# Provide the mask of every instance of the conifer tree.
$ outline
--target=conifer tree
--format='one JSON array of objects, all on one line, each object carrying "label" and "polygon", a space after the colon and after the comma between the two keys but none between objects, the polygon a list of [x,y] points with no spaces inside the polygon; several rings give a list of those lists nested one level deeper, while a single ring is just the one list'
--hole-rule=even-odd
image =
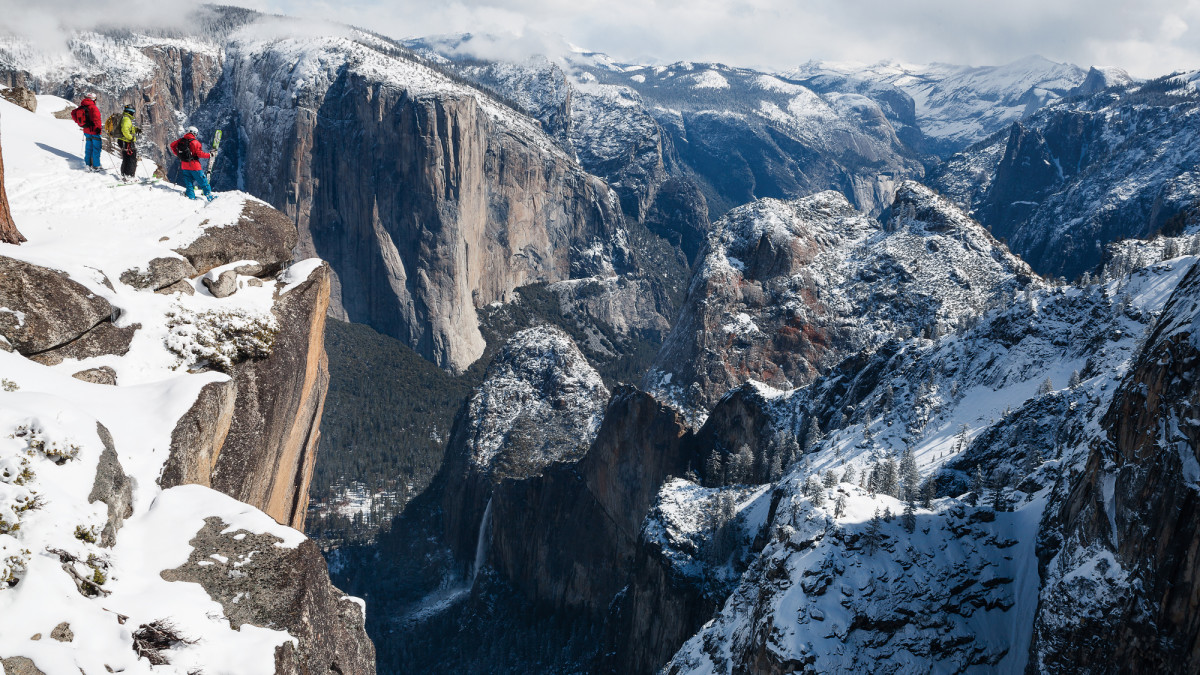
[{"label": "conifer tree", "polygon": [[979,499],[981,498],[985,483],[981,467],[977,465],[975,473],[972,478],[969,489],[970,491],[970,502],[973,506],[978,504]]},{"label": "conifer tree", "polygon": [[825,471],[823,483],[825,488],[832,488],[836,486],[839,481],[837,473],[832,469]]},{"label": "conifer tree", "polygon": [[900,498],[906,501],[916,500],[919,487],[920,478],[915,459],[912,452],[911,447],[906,447],[902,454],[899,469],[901,487]]},{"label": "conifer tree", "polygon": [[905,530],[911,534],[914,532],[916,525],[915,510],[912,502],[908,502],[905,506],[901,519],[901,523]]},{"label": "conifer tree", "polygon": [[845,494],[839,493],[835,503],[835,509],[834,516],[837,517],[844,515],[846,506],[846,499]]},{"label": "conifer tree", "polygon": [[878,547],[882,542],[882,520],[878,508],[876,508],[874,515],[868,523],[863,535],[864,543],[868,555],[873,555]]}]

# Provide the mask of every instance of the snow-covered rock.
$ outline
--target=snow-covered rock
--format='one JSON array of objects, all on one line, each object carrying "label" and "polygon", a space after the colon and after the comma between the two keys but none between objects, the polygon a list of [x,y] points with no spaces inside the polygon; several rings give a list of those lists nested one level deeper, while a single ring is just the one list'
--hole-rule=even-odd
[{"label": "snow-covered rock", "polygon": [[[1043,514],[1060,513],[1105,542],[1110,520],[1075,517],[1076,503],[1110,503],[1111,497],[1075,497],[1091,467],[1103,466],[1090,456],[1108,433],[1110,406],[1138,386],[1122,385],[1137,363],[1151,365],[1150,356],[1139,357],[1141,335],[1162,316],[1155,334],[1177,333],[1165,326],[1190,326],[1194,256],[1158,262],[1121,278],[1082,288],[1033,288],[985,314],[971,328],[933,341],[911,340],[886,346],[864,361],[847,363],[804,389],[760,401],[760,412],[782,437],[802,439],[812,419],[823,433],[772,489],[782,493],[769,521],[770,538],[718,613],[671,659],[667,673],[907,671],[913,669],[1023,671],[1030,656],[1035,627],[1046,650],[1032,654],[1037,668],[1094,663],[1082,653],[1099,645],[1129,645],[1097,627],[1093,618],[1109,617],[1135,634],[1138,628],[1106,609],[1140,588],[1109,552],[1057,533],[1061,519],[1043,520]],[[1183,644],[1190,644],[1190,627],[1171,625]],[[913,478],[904,479],[904,458],[912,457]],[[900,479],[887,479],[889,462],[894,476],[900,458]],[[1177,651],[1161,661],[1181,665]],[[1045,565],[1057,548],[1060,562]],[[1162,476],[1174,474],[1152,471],[1133,475]],[[1124,507],[1137,513],[1144,503]]]},{"label": "snow-covered rock", "polygon": [[[887,61],[872,65],[814,61],[787,72],[787,77],[800,81],[820,91],[854,91],[880,101],[895,122],[915,126],[919,136],[906,135],[906,141],[923,150],[945,155],[984,139],[1013,121],[1026,117],[1041,107],[1071,94],[1088,80],[1089,72],[1073,65],[1056,63],[1039,56],[1031,56],[1000,66],[972,67],[938,63],[918,65]],[[1105,81],[1122,82],[1122,74],[1114,69]],[[912,117],[906,115],[911,105]]]},{"label": "snow-covered rock", "polygon": [[1196,72],[1171,75],[1146,82],[1120,84],[1090,96],[1054,103],[949,161],[932,182],[973,213],[998,237],[1006,238],[1011,248],[1042,273],[1074,277],[1100,264],[1106,244],[1121,239],[1151,236],[1180,215],[1195,210],[1200,197],[1199,149],[1200,95],[1190,83]]},{"label": "snow-covered rock", "polygon": [[924,186],[909,181],[899,189],[886,226],[859,213],[840,195],[829,192],[792,202],[765,200],[736,209],[714,226],[703,261],[697,266],[678,321],[644,382],[647,389],[679,405],[694,422],[701,422],[714,403],[729,390],[751,380],[782,390],[804,385],[849,355],[878,346],[890,338],[917,335],[934,337],[960,329],[1002,298],[1033,281],[1030,270],[969,217]]}]

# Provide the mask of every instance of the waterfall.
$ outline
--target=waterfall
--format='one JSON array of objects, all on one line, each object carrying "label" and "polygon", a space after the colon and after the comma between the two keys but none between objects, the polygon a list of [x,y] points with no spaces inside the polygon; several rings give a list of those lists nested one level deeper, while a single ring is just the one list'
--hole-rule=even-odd
[{"label": "waterfall", "polygon": [[471,577],[471,585],[473,586],[476,578],[480,570],[486,562],[488,528],[490,521],[492,509],[492,499],[489,497],[480,525],[477,539],[477,543],[474,562]]}]

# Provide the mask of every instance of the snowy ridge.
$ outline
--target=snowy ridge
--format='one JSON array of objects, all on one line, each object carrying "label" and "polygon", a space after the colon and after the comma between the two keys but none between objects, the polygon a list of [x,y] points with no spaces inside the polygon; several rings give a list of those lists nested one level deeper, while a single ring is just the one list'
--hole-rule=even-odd
[{"label": "snowy ridge", "polygon": [[[1085,80],[1088,71],[1072,65],[1055,63],[1038,56],[1031,56],[1002,66],[984,67],[955,66],[947,64],[911,65],[888,60],[871,66],[816,61],[807,63],[785,74],[790,79],[816,82],[839,87],[842,81],[865,81],[877,87],[891,87],[903,92],[914,101],[918,127],[925,136],[955,144],[960,148],[982,139],[1013,121],[1023,118],[1037,109],[1066,95]],[[1121,74],[1114,71],[1111,76],[1115,81]]]},{"label": "snowy ridge", "polygon": [[[227,59],[242,61],[249,77],[269,79],[274,82],[257,105],[247,101],[240,102],[244,110],[260,109],[265,105],[295,104],[295,98],[318,102],[344,69],[384,85],[405,89],[415,96],[468,96],[475,99],[484,113],[506,131],[524,138],[546,152],[562,157],[566,156],[536,122],[478,90],[466,86],[422,63],[403,47],[388,44],[377,36],[348,28],[345,35],[302,37],[281,37],[264,32],[252,25],[233,34],[226,47]],[[247,92],[258,88],[247,86],[242,89]]]},{"label": "snowy ridge", "polygon": [[[170,665],[155,667],[152,672],[274,673],[276,647],[292,639],[286,632],[246,625],[234,631],[222,608],[198,584],[167,583],[159,573],[185,563],[193,547],[188,543],[208,518],[221,518],[230,530],[277,536],[279,546],[296,547],[305,537],[253,508],[207,488],[189,485],[163,490],[157,487],[177,420],[191,407],[202,387],[227,377],[211,370],[189,373],[195,362],[170,348],[169,315],[175,312],[270,317],[277,289],[274,283],[244,284],[235,295],[220,300],[194,279],[194,295],[142,291],[117,280],[129,269],[143,269],[151,258],[179,258],[172,250],[210,226],[235,224],[249,196],[228,192],[210,206],[184,200],[181,188],[169,184],[108,190],[114,175],[83,174],[79,158],[80,134],[74,123],[50,115],[68,102],[41,96],[37,115],[1,100],[7,190],[14,219],[29,241],[21,246],[3,246],[2,255],[59,270],[118,309],[117,327],[137,329],[127,353],[42,365],[13,352],[0,350],[0,520],[0,605],[0,655],[29,657],[47,675],[108,672],[151,673],[150,663],[132,650],[132,635],[141,625],[168,618],[193,644],[176,643],[169,651]],[[129,479],[131,514],[106,546],[113,514],[102,500],[99,474],[115,470]],[[71,377],[77,370],[111,367],[119,385],[95,384]],[[66,642],[47,637],[61,622],[69,624],[75,640]],[[105,167],[117,160],[104,156]]]},{"label": "snowy ridge", "polygon": [[[549,464],[578,458],[585,452],[598,430],[610,394],[601,379],[568,336],[556,327],[540,326],[520,331],[512,337],[490,367],[485,381],[468,403],[469,461],[477,470],[511,472],[519,469],[523,476],[534,475]],[[507,464],[497,468],[497,462],[502,460]]]}]

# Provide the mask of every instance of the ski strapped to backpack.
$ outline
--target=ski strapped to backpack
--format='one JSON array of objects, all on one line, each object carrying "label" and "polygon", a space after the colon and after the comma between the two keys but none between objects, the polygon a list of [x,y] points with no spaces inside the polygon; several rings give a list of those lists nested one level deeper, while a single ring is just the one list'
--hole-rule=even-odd
[{"label": "ski strapped to backpack", "polygon": [[218,155],[223,133],[219,128],[215,133],[210,149],[211,151],[208,166],[205,172],[205,176],[206,180],[210,179],[214,162]]}]

